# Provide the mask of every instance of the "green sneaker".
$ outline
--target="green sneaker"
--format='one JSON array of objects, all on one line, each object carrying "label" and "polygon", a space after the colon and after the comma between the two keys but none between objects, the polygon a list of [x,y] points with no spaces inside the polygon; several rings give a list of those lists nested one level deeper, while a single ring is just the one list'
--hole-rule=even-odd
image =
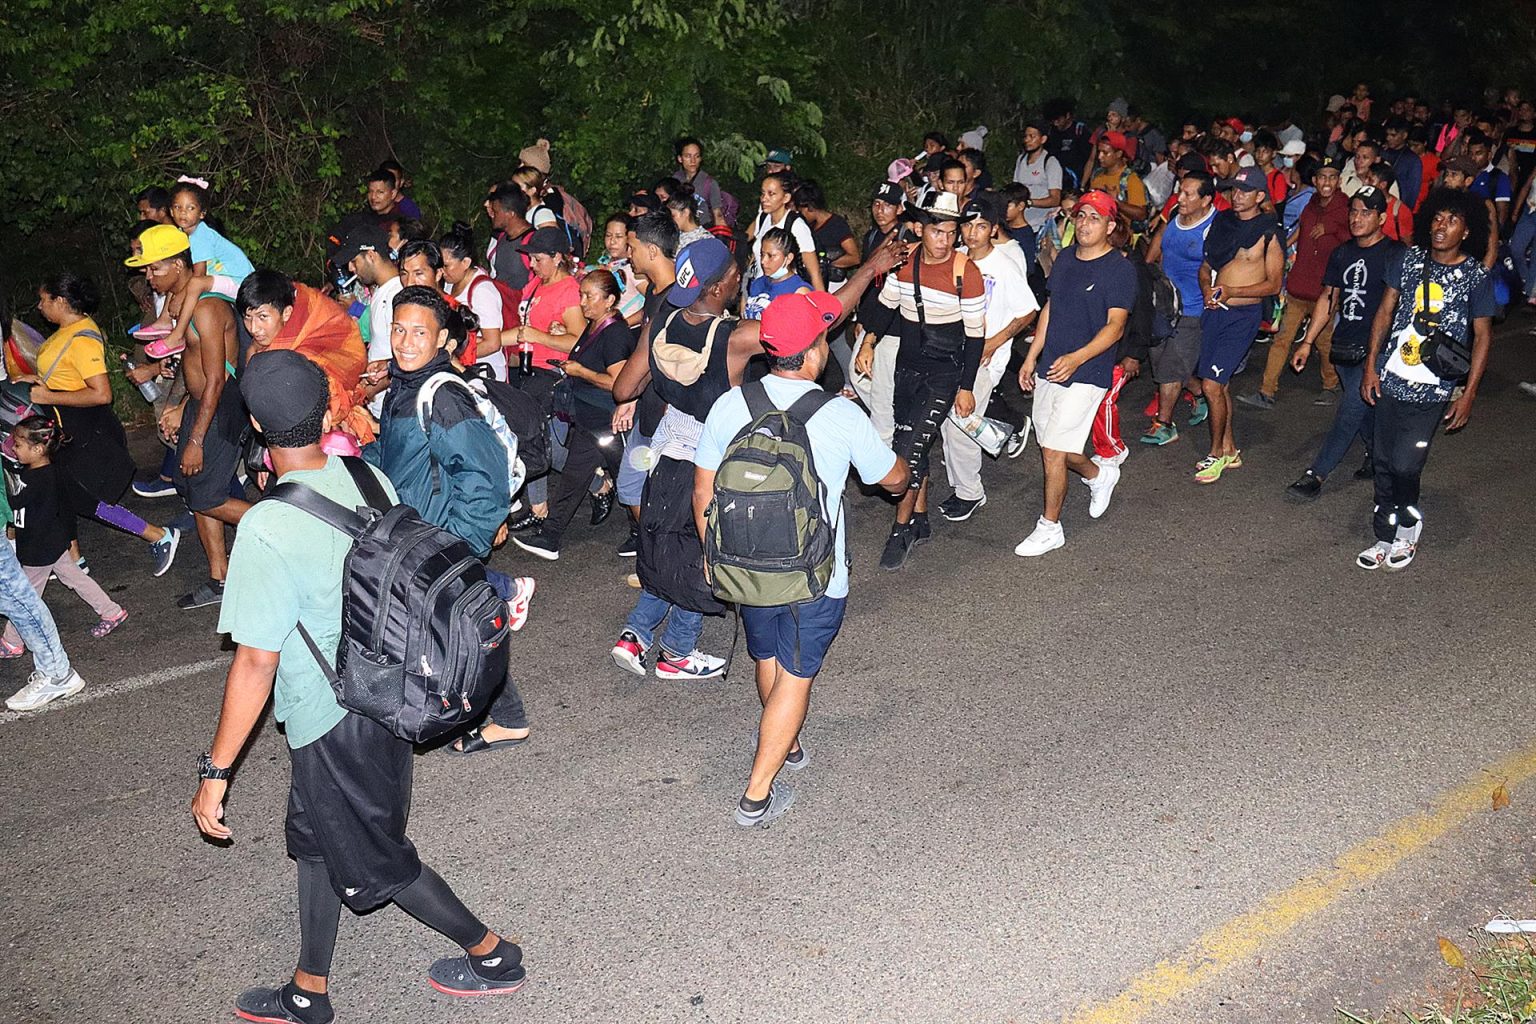
[{"label": "green sneaker", "polygon": [[1188,422],[1188,426],[1196,426],[1204,422],[1208,418],[1209,412],[1208,401],[1202,397],[1196,397],[1193,402],[1193,408]]},{"label": "green sneaker", "polygon": [[1195,474],[1196,482],[1202,484],[1211,484],[1217,482],[1225,471],[1231,464],[1232,456],[1208,456],[1197,464],[1197,470]]},{"label": "green sneaker", "polygon": [[1155,420],[1152,426],[1140,438],[1141,443],[1158,446],[1162,446],[1177,440],[1179,436],[1177,429],[1172,422],[1165,423]]}]

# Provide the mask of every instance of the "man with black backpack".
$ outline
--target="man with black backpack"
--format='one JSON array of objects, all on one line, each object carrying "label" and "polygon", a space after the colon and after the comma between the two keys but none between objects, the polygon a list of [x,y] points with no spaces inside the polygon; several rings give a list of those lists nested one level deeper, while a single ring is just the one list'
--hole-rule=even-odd
[{"label": "man with black backpack", "polygon": [[[290,749],[292,772],[286,827],[287,852],[298,864],[300,951],[293,977],[279,986],[246,990],[236,1001],[237,1016],[254,1021],[325,1024],[334,1018],[326,989],[343,901],[358,914],[392,902],[462,947],[465,953],[435,962],[427,979],[436,990],[458,996],[505,994],[519,990],[525,978],[520,947],[485,927],[433,870],[422,863],[406,831],[412,784],[413,744],[377,719],[343,708],[315,650],[344,648],[342,590],[354,538],[284,500],[258,502],[245,516],[234,547],[219,626],[237,645],[211,750],[200,758],[193,816],[200,830],[212,840],[227,841],[233,833],[225,823],[225,799],[234,764],[258,725],[270,696]],[[324,373],[295,351],[278,350],[253,356],[242,375],[241,393],[256,425],[263,432],[280,484],[347,509],[395,500],[387,480],[359,462],[327,456],[319,442],[330,425],[328,384]],[[489,637],[505,642],[504,622]]]},{"label": "man with black backpack", "polygon": [[[391,343],[390,383],[380,417],[378,438],[363,450],[363,459],[380,468],[398,491],[403,502],[417,510],[425,520],[464,539],[478,558],[487,560],[493,548],[504,541],[516,467],[508,459],[517,442],[503,438],[480,405],[483,400],[455,368],[449,355],[448,302],[431,287],[413,286],[401,290],[394,303]],[[489,711],[488,721],[453,744],[456,752],[470,753],[519,744],[527,739],[530,731],[518,688],[510,677]],[[513,630],[525,624],[536,583],[531,577],[511,578],[489,569],[487,578],[507,602]]]},{"label": "man with black backpack", "polygon": [[[857,468],[860,478],[897,496],[907,491],[909,468],[880,439],[869,420],[851,401],[822,391],[816,384],[830,357],[826,332],[843,316],[844,306],[829,293],[812,292],[780,296],[768,305],[761,321],[761,342],[768,355],[769,375],[760,381],[731,389],[715,402],[705,422],[694,457],[693,510],[716,595],[738,603],[763,709],[751,777],[734,813],[737,824],[749,828],[775,820],[793,804],[794,790],[774,782],[781,768],[802,771],[810,760],[798,738],[807,713],[810,687],[842,622],[848,591],[848,567],[841,502],[849,467]],[[761,555],[770,548],[789,555],[764,562]],[[779,479],[791,486],[773,489]]]}]

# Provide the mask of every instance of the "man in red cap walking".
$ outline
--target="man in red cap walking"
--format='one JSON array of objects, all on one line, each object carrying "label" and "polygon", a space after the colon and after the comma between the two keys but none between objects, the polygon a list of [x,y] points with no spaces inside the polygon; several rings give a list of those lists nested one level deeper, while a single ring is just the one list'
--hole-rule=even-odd
[{"label": "man in red cap walking", "polygon": [[761,320],[760,339],[768,357],[769,375],[760,381],[733,388],[716,401],[706,419],[695,454],[694,512],[700,536],[707,536],[706,511],[715,498],[717,475],[735,439],[755,424],[763,409],[788,410],[805,428],[815,473],[822,484],[823,522],[835,524],[835,559],[824,593],[813,600],[769,607],[740,607],[749,654],[755,662],[758,693],[763,706],[755,757],[748,784],[735,811],[735,822],[748,829],[782,816],[794,801],[794,790],[774,781],[782,768],[803,771],[810,760],[798,737],[807,713],[810,687],[842,623],[848,590],[848,562],[841,503],[850,466],[866,484],[876,484],[895,496],[907,493],[909,468],[881,439],[865,414],[851,401],[822,391],[816,383],[830,359],[826,332],[844,315],[840,300],[822,291],[780,296],[768,305]]},{"label": "man in red cap walking", "polygon": [[1060,518],[1068,490],[1068,469],[1080,476],[1090,489],[1089,515],[1097,519],[1105,513],[1120,475],[1120,467],[1112,462],[1095,463],[1083,454],[1098,410],[1111,385],[1118,342],[1124,333],[1138,292],[1136,269],[1109,241],[1118,213],[1116,200],[1101,190],[1090,190],[1080,198],[1074,211],[1075,243],[1058,255],[1050,276],[1050,296],[1019,374],[1020,388],[1034,395],[1033,418],[1044,470],[1044,510],[1032,533],[1014,549],[1022,557],[1038,557],[1065,544]]}]

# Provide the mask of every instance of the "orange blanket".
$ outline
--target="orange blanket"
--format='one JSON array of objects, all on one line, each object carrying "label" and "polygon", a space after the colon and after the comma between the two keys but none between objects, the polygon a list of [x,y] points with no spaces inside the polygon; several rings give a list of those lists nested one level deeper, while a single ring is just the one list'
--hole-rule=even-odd
[{"label": "orange blanket", "polygon": [[296,350],[326,372],[330,386],[332,426],[353,435],[361,446],[370,443],[376,435],[372,419],[360,397],[360,378],[368,361],[358,325],[339,304],[312,287],[295,282],[296,298],[291,317],[268,348]]}]

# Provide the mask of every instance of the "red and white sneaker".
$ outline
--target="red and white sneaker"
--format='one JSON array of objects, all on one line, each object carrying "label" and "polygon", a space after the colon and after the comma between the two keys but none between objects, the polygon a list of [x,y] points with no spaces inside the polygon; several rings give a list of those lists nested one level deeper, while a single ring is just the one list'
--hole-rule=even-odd
[{"label": "red and white sneaker", "polygon": [[632,630],[624,629],[611,651],[611,658],[618,667],[639,676],[643,677],[646,673],[644,658],[646,647]]},{"label": "red and white sneaker", "polygon": [[14,644],[0,637],[0,660],[8,660],[18,658],[24,655],[27,652],[25,646],[18,644]]},{"label": "red and white sneaker", "polygon": [[525,625],[529,615],[531,601],[536,589],[536,580],[531,577],[519,577],[514,579],[514,595],[508,602],[509,629],[514,632],[520,631]]},{"label": "red and white sneaker", "polygon": [[706,679],[718,677],[724,673],[727,663],[725,659],[704,654],[697,649],[685,657],[677,658],[664,654],[658,658],[655,668],[655,673],[658,678],[669,679]]}]

